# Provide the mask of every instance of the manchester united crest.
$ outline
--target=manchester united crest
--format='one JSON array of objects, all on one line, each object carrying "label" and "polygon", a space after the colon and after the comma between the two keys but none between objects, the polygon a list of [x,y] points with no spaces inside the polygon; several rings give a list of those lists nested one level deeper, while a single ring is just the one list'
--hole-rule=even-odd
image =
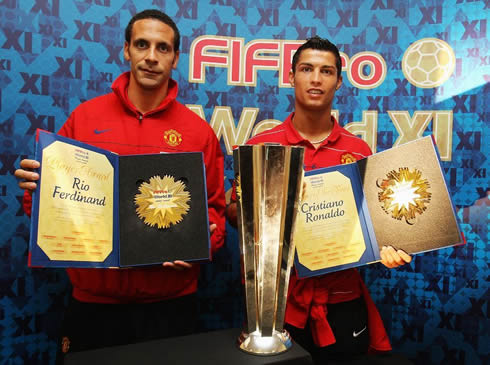
[{"label": "manchester united crest", "polygon": [[176,146],[180,145],[182,141],[182,136],[180,133],[173,129],[171,129],[164,132],[164,139],[167,144],[173,147]]},{"label": "manchester united crest", "polygon": [[340,159],[341,164],[347,164],[356,162],[357,160],[352,154],[348,153],[343,153],[345,154],[342,154]]}]

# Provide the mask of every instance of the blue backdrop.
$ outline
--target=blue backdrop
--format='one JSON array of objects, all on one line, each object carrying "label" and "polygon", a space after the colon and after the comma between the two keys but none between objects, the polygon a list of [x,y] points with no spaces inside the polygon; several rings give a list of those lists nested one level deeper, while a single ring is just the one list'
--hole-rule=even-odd
[{"label": "blue backdrop", "polygon": [[[367,141],[373,150],[380,151],[423,135],[434,134],[440,149],[445,175],[468,245],[417,255],[412,264],[397,270],[389,270],[377,264],[361,270],[385,322],[395,350],[404,353],[420,364],[490,364],[490,333],[488,220],[489,212],[488,144],[483,141],[489,130],[490,102],[490,62],[488,22],[490,17],[490,2],[486,1],[306,0],[279,1],[275,0],[152,0],[2,0],[0,4],[0,285],[0,364],[53,363],[59,321],[69,288],[64,271],[26,268],[29,222],[21,210],[22,194],[13,175],[20,159],[33,156],[34,134],[36,127],[57,132],[73,108],[85,100],[110,91],[111,82],[128,66],[123,59],[123,29],[133,14],[146,8],[159,8],[175,19],[182,33],[182,48],[178,70],[172,75],[180,83],[180,99],[213,126],[225,154],[225,188],[231,187],[232,169],[231,146],[245,142],[251,135],[277,124],[292,111],[294,104],[292,89],[284,82],[291,56],[298,42],[316,34],[331,39],[342,51],[344,84],[337,94],[334,105],[340,123]],[[226,246],[203,271],[200,290],[201,330],[242,326],[243,311],[236,232],[230,226]]]}]

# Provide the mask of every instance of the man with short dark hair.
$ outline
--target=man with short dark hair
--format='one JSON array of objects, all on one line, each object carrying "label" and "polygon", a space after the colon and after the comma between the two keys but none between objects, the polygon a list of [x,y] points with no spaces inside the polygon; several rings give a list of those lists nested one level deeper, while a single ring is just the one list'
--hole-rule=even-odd
[{"label": "man with short dark hair", "polygon": [[[357,270],[351,269],[325,275],[299,280],[293,269],[291,273],[285,318],[286,328],[295,340],[312,354],[315,363],[322,364],[332,359],[343,360],[365,354],[369,351],[390,351],[391,347],[379,314]],[[305,150],[304,159],[305,169],[309,170],[356,161],[371,154],[371,150],[365,142],[341,127],[331,114],[333,100],[336,92],[342,83],[340,54],[336,46],[327,40],[316,36],[300,46],[293,57],[292,68],[289,75],[289,80],[295,91],[295,109],[282,124],[251,138],[247,143],[254,144],[272,142],[288,145],[303,146]],[[391,268],[410,262],[412,258],[401,250],[396,251],[391,247],[383,247],[381,251],[382,264]],[[231,224],[236,223],[236,203],[232,202],[227,208],[227,216]]]},{"label": "man with short dark hair", "polygon": [[[123,56],[130,64],[130,71],[120,75],[112,85],[113,92],[84,102],[75,109],[61,129],[58,134],[124,155],[148,153],[202,151],[206,170],[206,183],[212,247],[214,251],[224,244],[224,208],[223,157],[220,146],[212,128],[203,120],[176,100],[178,89],[177,84],[171,77],[171,71],[176,68],[179,57],[179,31],[170,17],[157,10],[145,10],[135,15],[127,25]],[[197,322],[197,301],[195,296],[199,272],[199,265],[176,260],[158,266],[123,269],[67,269],[73,288],[72,297],[63,322],[62,352],[75,351],[193,333]],[[31,192],[35,189],[39,175],[31,170],[40,167],[39,161],[23,160],[14,175],[20,179],[19,186],[26,190],[24,208],[30,214]]]}]

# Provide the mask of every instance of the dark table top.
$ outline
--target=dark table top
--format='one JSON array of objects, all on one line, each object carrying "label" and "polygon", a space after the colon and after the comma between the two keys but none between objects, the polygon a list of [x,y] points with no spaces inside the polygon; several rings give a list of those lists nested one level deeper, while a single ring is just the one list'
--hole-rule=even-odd
[{"label": "dark table top", "polygon": [[146,342],[121,346],[117,346],[81,352],[68,353],[65,359],[65,365],[99,365],[116,364],[120,365],[165,364],[178,365],[182,364],[217,365],[221,364],[246,365],[262,365],[269,364],[312,365],[311,355],[296,343],[287,351],[279,355],[267,356],[259,356],[248,354],[238,349],[236,341],[241,331],[239,328],[222,330]]}]

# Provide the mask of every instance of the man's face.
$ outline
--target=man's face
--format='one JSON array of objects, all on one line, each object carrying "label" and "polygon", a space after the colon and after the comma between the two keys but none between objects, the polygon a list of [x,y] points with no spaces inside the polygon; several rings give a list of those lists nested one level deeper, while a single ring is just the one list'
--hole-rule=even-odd
[{"label": "man's face", "polygon": [[155,89],[159,89],[167,86],[171,74],[171,70],[176,68],[179,56],[179,51],[175,52],[173,47],[174,37],[174,32],[172,28],[166,24],[156,19],[143,19],[137,21],[133,24],[130,43],[125,42],[124,49],[124,56],[127,61],[130,61],[131,73],[130,82],[134,83],[139,87],[146,90]]},{"label": "man's face", "polygon": [[302,108],[307,111],[312,110],[322,111],[331,108],[335,92],[342,85],[342,77],[337,78],[337,71],[334,54],[332,52],[312,49],[304,49],[301,53],[294,73],[290,70],[289,79],[291,84],[295,89],[295,96],[296,108]]}]

